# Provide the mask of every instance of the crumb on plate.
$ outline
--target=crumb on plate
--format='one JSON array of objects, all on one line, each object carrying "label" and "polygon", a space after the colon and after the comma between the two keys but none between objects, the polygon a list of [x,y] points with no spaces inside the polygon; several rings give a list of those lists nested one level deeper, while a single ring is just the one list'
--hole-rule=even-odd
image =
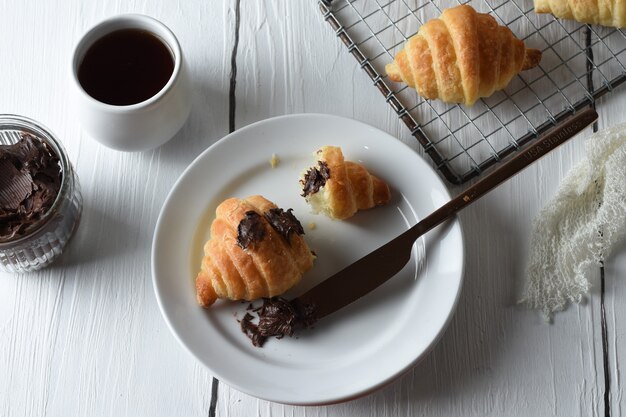
[{"label": "crumb on plate", "polygon": [[274,153],[273,153],[270,160],[270,164],[272,168],[276,168],[278,165],[280,161],[276,154]]}]

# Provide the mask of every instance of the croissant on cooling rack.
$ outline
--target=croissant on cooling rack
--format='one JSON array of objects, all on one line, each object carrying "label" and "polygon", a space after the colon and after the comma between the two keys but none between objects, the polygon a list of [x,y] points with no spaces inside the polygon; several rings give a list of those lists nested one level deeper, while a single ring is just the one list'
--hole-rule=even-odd
[{"label": "croissant on cooling rack", "polygon": [[206,242],[200,271],[196,279],[197,300],[201,306],[208,307],[219,298],[234,300],[250,300],[282,294],[299,282],[304,272],[311,268],[315,257],[302,237],[304,232],[300,223],[290,210],[284,211],[262,196],[257,195],[243,199],[231,198],[224,201],[216,208],[216,217],[211,225],[211,238]]},{"label": "croissant on cooling rack", "polygon": [[345,161],[341,148],[332,146],[324,146],[316,152],[317,163],[304,172],[300,180],[302,188],[302,195],[312,207],[315,212],[322,212],[332,218],[337,219],[346,219],[355,214],[358,210],[367,209],[380,205],[388,203],[391,197],[389,186],[382,180],[373,175],[361,164],[350,161]]},{"label": "croissant on cooling rack", "polygon": [[541,51],[534,49],[527,49],[522,41],[516,38],[508,28],[498,24],[491,15],[476,12],[470,5],[462,5],[443,10],[440,17],[426,22],[419,30],[417,34],[408,39],[403,49],[396,54],[394,61],[386,66],[386,72],[392,81],[403,82],[416,89],[421,96],[428,99],[439,99],[448,103],[461,103],[471,107],[480,97],[488,97],[496,91],[505,88],[512,78],[521,71],[535,67],[541,59]]},{"label": "croissant on cooling rack", "polygon": [[626,27],[626,0],[534,0],[535,13],[550,13],[559,18],[575,20],[579,22],[621,28]]}]

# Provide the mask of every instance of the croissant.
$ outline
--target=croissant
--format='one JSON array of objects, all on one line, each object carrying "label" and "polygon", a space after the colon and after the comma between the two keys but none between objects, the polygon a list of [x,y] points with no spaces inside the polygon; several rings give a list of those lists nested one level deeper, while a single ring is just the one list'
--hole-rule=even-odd
[{"label": "croissant", "polygon": [[621,28],[626,27],[626,0],[534,0],[535,13],[550,13],[558,18],[569,19],[573,19],[579,22]]},{"label": "croissant", "polygon": [[302,237],[304,233],[302,226],[290,210],[284,211],[260,195],[256,195],[243,199],[231,198],[224,201],[216,208],[216,217],[211,225],[211,236],[204,246],[204,256],[196,280],[197,302],[204,307],[208,307],[218,299],[243,300],[251,300],[263,297],[272,297],[283,293],[299,282],[304,272],[311,268],[315,257]]},{"label": "croissant", "polygon": [[341,148],[332,146],[325,146],[316,151],[317,164],[309,168],[302,176],[300,180],[302,187],[302,195],[312,207],[315,212],[322,212],[332,218],[337,219],[346,219],[355,214],[358,210],[367,209],[388,203],[391,197],[389,186],[382,180],[369,173],[367,169],[361,164],[349,161],[345,161]]},{"label": "croissant", "polygon": [[497,24],[496,20],[490,15],[476,12],[471,6],[461,5],[443,11],[439,18],[430,20],[419,29],[418,33],[409,39],[402,50],[396,54],[393,62],[386,65],[386,72],[391,80],[398,82],[402,81],[411,87],[414,87],[421,96],[428,99],[439,99],[448,103],[461,103],[471,107],[480,97],[487,97],[506,87],[513,77],[521,71],[535,67],[541,59],[541,51],[534,49],[527,49],[522,41],[516,38],[508,28]]}]

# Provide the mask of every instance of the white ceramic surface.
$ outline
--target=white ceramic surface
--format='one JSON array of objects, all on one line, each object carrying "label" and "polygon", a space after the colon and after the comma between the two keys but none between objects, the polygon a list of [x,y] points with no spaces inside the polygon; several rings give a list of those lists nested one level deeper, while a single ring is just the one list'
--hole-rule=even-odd
[{"label": "white ceramic surface", "polygon": [[[71,77],[73,105],[82,127],[89,136],[106,146],[120,151],[144,151],[160,146],[172,138],[180,129],[188,118],[191,108],[191,96],[188,73],[182,51],[174,34],[162,23],[150,17],[137,14],[125,14],[103,21],[86,32],[76,46],[71,64]],[[103,36],[117,30],[130,28],[142,29],[151,32],[163,41],[169,48],[175,60],[173,73],[166,85],[154,96],[140,103],[122,106],[106,104],[93,98],[83,89],[78,80],[78,69],[86,52],[92,44]]]},{"label": "white ceramic surface", "polygon": [[[314,267],[287,296],[295,296],[388,241],[447,201],[449,196],[441,180],[413,150],[386,133],[356,121],[329,115],[303,114],[268,119],[243,128],[219,141],[204,152],[189,166],[174,186],[163,207],[155,231],[152,254],[153,281],[158,301],[165,319],[180,342],[220,380],[242,391],[264,399],[291,404],[316,404],[343,401],[371,391],[396,377],[422,357],[441,335],[453,312],[461,288],[464,260],[463,240],[458,220],[444,224],[417,242],[411,262],[398,274],[378,289],[292,338],[269,340],[263,348],[255,348],[241,331],[235,317],[243,317],[247,303],[219,301],[206,311],[195,302],[194,278],[202,255],[202,244],[209,237],[208,230],[216,206],[227,197],[262,194],[283,208],[292,208],[304,226],[308,243],[318,256]],[[393,198],[389,205],[358,213],[348,221],[333,221],[321,215],[312,214],[300,194],[298,178],[301,171],[314,161],[313,151],[325,144],[341,146],[347,159],[363,162],[373,173],[391,183]],[[269,165],[273,153],[280,161],[275,169]]]}]

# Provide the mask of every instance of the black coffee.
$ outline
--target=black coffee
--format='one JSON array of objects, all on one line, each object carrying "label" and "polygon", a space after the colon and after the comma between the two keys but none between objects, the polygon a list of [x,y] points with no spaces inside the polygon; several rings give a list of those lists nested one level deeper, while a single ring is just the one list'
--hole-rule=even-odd
[{"label": "black coffee", "polygon": [[174,59],[168,47],[156,36],[146,31],[137,29],[123,29],[108,34],[96,41],[87,51],[78,69],[78,78],[81,85],[88,94],[97,100],[112,105],[130,105],[144,101],[155,95],[166,85],[174,70]]}]

